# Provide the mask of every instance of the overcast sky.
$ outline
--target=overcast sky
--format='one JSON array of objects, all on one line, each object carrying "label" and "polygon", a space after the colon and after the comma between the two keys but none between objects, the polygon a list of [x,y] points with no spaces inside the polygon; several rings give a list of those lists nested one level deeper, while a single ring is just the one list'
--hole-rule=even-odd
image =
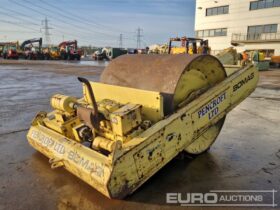
[{"label": "overcast sky", "polygon": [[42,22],[46,17],[49,21],[51,43],[57,44],[63,40],[77,39],[80,45],[107,46],[118,46],[120,34],[123,34],[123,43],[124,47],[136,47],[136,29],[139,27],[143,29],[142,46],[159,43],[166,43],[170,37],[179,36],[193,36],[194,32],[194,24],[195,0],[0,0],[0,41],[10,41],[17,40],[21,41],[32,38],[44,36],[44,29]]}]

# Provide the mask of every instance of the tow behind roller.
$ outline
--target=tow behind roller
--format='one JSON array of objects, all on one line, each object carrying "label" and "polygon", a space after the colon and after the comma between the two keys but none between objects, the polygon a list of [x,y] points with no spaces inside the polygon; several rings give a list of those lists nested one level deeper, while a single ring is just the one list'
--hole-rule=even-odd
[{"label": "tow behind roller", "polygon": [[90,82],[83,78],[78,78],[83,84],[83,98],[79,99],[73,97],[55,94],[51,99],[51,105],[55,111],[49,113],[41,112],[37,114],[27,135],[30,145],[49,158],[52,168],[63,167],[108,197],[113,198],[123,198],[134,191],[172,159],[180,153],[201,154],[211,146],[217,137],[223,125],[227,113],[252,93],[256,87],[258,80],[258,73],[253,66],[243,67],[227,78],[223,65],[215,57],[208,55],[127,55],[119,57],[111,62],[101,76],[100,83]]}]

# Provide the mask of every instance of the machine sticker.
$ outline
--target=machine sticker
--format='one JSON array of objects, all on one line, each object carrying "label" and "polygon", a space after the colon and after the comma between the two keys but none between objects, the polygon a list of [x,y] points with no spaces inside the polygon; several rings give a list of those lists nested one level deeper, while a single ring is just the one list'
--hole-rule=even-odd
[{"label": "machine sticker", "polygon": [[219,109],[218,105],[222,103],[226,98],[226,92],[224,92],[218,96],[205,105],[200,108],[198,112],[197,111],[199,119],[207,114],[208,114],[208,118],[209,120],[211,119],[219,113]]},{"label": "machine sticker", "polygon": [[254,78],[254,72],[252,73],[251,74],[247,76],[243,79],[233,86],[233,92],[237,91],[239,89],[244,85]]},{"label": "machine sticker", "polygon": [[104,167],[102,167],[102,164],[99,164],[95,162],[93,162],[87,159],[80,155],[77,151],[73,150],[66,150],[65,146],[55,141],[50,137],[45,136],[45,135],[38,131],[34,130],[32,130],[31,135],[32,139],[36,140],[36,142],[40,144],[44,147],[49,150],[53,150],[55,152],[60,155],[65,155],[67,160],[73,162],[78,165],[82,168],[90,172],[91,175],[94,175],[100,177],[98,178],[103,178],[104,176]]}]

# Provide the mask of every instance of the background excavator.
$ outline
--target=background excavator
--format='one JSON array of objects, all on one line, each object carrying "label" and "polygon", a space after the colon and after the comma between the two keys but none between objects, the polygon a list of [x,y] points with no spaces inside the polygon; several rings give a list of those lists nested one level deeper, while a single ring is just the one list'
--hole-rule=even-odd
[{"label": "background excavator", "polygon": [[[210,48],[208,45],[208,40],[199,39],[199,38],[175,37],[177,38],[170,38],[168,50],[168,54],[210,54]],[[173,46],[172,43],[175,42],[181,42],[181,46]]]},{"label": "background excavator", "polygon": [[[44,59],[44,56],[42,50],[42,38],[33,38],[35,39],[30,39],[25,41],[21,44],[20,48],[23,52],[23,56],[25,59],[34,60],[40,59]],[[38,43],[38,45],[33,45],[36,43]]]},{"label": "background excavator", "polygon": [[80,60],[81,56],[81,51],[82,50],[78,49],[77,40],[72,40],[74,41],[65,41],[59,44],[60,54],[61,58],[65,60],[76,60],[74,59]]}]

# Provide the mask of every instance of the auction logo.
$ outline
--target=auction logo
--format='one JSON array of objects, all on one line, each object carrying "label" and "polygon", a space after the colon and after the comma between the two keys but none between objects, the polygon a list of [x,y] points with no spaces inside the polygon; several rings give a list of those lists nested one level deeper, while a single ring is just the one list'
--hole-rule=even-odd
[{"label": "auction logo", "polygon": [[276,207],[277,205],[275,202],[275,196],[276,190],[212,190],[207,193],[166,193],[166,203],[171,204],[178,204],[182,206],[226,206],[261,207]]}]

